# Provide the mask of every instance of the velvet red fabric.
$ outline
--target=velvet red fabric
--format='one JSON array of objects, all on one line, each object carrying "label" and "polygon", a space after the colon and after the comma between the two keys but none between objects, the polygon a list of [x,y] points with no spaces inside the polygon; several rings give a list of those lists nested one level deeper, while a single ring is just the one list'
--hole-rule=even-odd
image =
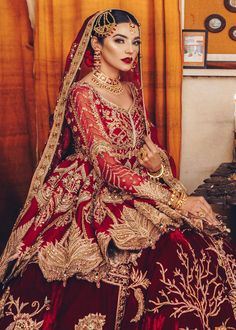
[{"label": "velvet red fabric", "polygon": [[[232,329],[236,328],[236,323],[231,306],[225,297],[229,290],[223,269],[217,269],[217,257],[212,251],[208,251],[210,239],[191,230],[180,231],[176,230],[163,236],[156,244],[155,249],[148,248],[143,251],[134,268],[144,273],[151,283],[147,290],[143,290],[146,311],[137,322],[130,322],[138,312],[138,303],[131,288],[127,297],[124,315],[120,330],[165,330],[194,329],[202,330],[209,329],[216,329],[226,323],[225,329]],[[37,322],[44,320],[42,330],[75,330],[79,320],[92,313],[106,315],[106,322],[102,329],[107,330],[115,329],[115,324],[117,305],[119,298],[119,286],[109,284],[102,281],[99,288],[93,283],[73,277],[67,283],[65,287],[59,282],[48,283],[44,278],[40,270],[36,264],[30,264],[22,277],[18,277],[11,282],[11,294],[13,298],[12,309],[15,319],[20,319],[15,307],[17,299],[22,303],[28,303],[20,312],[25,314],[25,318]],[[168,292],[168,297],[174,301],[182,303],[182,315],[178,317],[171,316],[177,304],[163,305],[158,313],[153,311],[157,297],[164,296],[161,292],[166,290],[160,270],[161,263],[166,271],[166,282],[170,281],[173,285]],[[42,311],[33,315],[35,310],[34,301],[38,302],[42,305],[46,297],[50,300],[50,309]],[[0,319],[0,329],[7,329],[8,324],[14,324],[12,315]],[[190,272],[194,267],[194,275],[192,280],[186,279],[186,287],[181,287],[181,274],[186,277]],[[181,261],[178,253],[182,249],[181,256],[187,255],[189,262],[187,268]],[[224,289],[219,301],[217,297],[222,288],[220,283],[224,283]],[[202,249],[204,251],[206,259],[202,258]],[[211,264],[209,269],[207,265],[209,260]],[[206,268],[200,268],[205,264]],[[209,288],[204,292],[203,288]]]}]

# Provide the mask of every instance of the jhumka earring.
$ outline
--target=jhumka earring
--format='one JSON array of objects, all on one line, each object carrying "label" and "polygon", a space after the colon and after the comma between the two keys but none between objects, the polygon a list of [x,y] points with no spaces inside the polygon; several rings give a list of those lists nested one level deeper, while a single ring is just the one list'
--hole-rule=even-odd
[{"label": "jhumka earring", "polygon": [[101,51],[99,50],[95,50],[94,53],[94,69],[97,71],[99,71],[101,66]]},{"label": "jhumka earring", "polygon": [[138,63],[138,58],[137,56],[133,63],[131,69],[132,72],[134,72]]}]

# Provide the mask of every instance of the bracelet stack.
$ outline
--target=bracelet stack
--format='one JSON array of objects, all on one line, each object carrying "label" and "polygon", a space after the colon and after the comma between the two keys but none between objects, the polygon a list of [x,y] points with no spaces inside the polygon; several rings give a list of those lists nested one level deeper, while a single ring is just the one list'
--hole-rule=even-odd
[{"label": "bracelet stack", "polygon": [[149,172],[148,170],[147,174],[150,175],[148,176],[154,179],[158,179],[159,178],[163,175],[164,171],[164,167],[161,163],[161,166],[159,170],[155,172]]},{"label": "bracelet stack", "polygon": [[168,203],[168,205],[174,209],[180,209],[185,201],[186,201],[187,197],[188,197],[186,193],[183,190],[182,192],[174,190],[172,194]]}]

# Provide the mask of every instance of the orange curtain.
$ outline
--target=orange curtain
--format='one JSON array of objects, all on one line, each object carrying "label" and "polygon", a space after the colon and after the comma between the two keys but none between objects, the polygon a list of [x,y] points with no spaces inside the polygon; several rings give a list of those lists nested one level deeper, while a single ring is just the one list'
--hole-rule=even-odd
[{"label": "orange curtain", "polygon": [[24,200],[32,173],[34,161],[35,141],[34,89],[33,84],[33,61],[32,32],[28,18],[27,7],[25,1],[11,0],[0,0],[0,7],[0,96],[0,142],[1,146],[0,159],[0,202],[1,226],[0,233],[1,237],[0,244],[0,248],[4,236],[10,229],[15,219],[15,216]]},{"label": "orange curtain", "polygon": [[155,124],[160,142],[174,158],[177,166],[177,172],[179,173],[181,136],[181,79],[182,73],[180,39],[180,23],[179,0],[143,0],[117,1],[109,0],[103,1],[51,0],[37,0],[36,17],[35,68],[36,72],[36,98],[39,139],[39,152],[42,151],[48,132],[48,115],[53,111],[60,79],[63,72],[64,62],[70,46],[85,18],[95,12],[105,8],[120,8],[132,12],[141,23],[142,35],[142,40],[144,91],[146,99],[146,105],[149,117]]}]

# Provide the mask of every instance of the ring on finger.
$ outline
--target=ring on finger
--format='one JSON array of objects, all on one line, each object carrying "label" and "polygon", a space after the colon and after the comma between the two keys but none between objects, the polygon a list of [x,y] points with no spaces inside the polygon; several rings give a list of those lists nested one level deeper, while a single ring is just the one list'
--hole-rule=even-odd
[{"label": "ring on finger", "polygon": [[197,216],[201,217],[205,217],[206,216],[206,212],[202,209],[196,213],[199,215]]},{"label": "ring on finger", "polygon": [[147,158],[147,151],[142,148],[139,150],[139,155],[138,153],[139,157],[143,160],[146,156]]}]

